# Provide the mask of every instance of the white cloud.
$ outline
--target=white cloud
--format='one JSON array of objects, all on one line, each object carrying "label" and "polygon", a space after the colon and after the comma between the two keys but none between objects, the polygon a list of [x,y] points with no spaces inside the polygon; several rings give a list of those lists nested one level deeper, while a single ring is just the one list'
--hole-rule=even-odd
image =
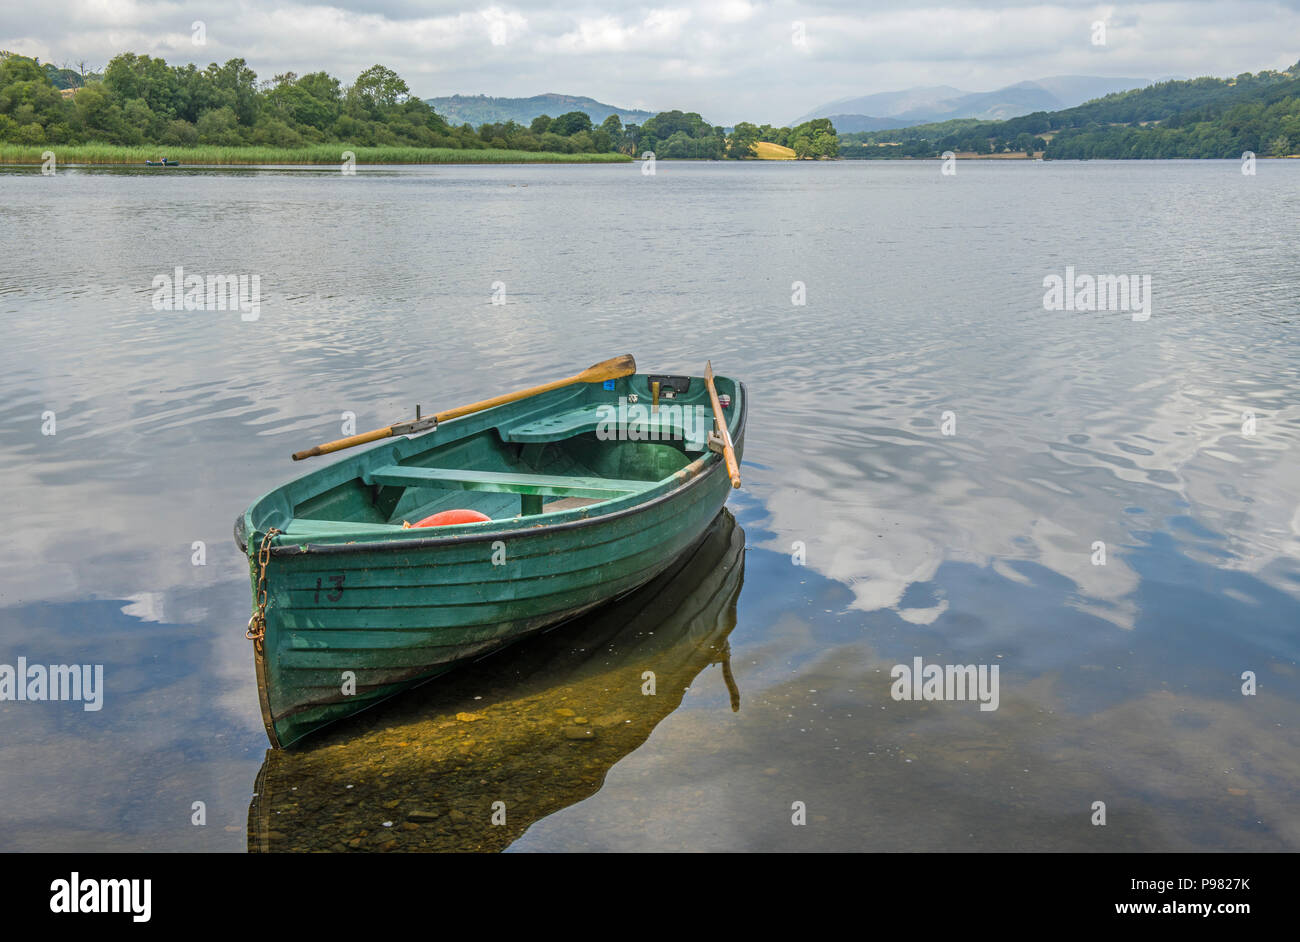
[{"label": "white cloud", "polygon": [[498,7],[493,7],[481,12],[481,16],[487,24],[489,42],[495,46],[503,46],[510,42],[519,38],[527,29],[528,23],[526,18],[517,12],[503,10]]},{"label": "white cloud", "polygon": [[[629,0],[580,0],[561,9],[533,0],[468,5],[400,0],[291,0],[281,3],[239,0],[216,6],[197,0],[49,0],[38,5],[11,4],[0,13],[0,47],[69,65],[83,59],[97,67],[124,50],[200,65],[242,56],[262,76],[325,69],[346,82],[377,61],[395,69],[424,97],[455,92],[523,96],[549,91],[588,95],[613,103],[698,111],[715,124],[745,120],[785,122],[829,100],[922,85],[951,85],[977,92],[1048,75],[1075,74],[1163,78],[1171,75],[1228,74],[1289,66],[1300,56],[1292,37],[1300,34],[1300,12],[1287,0],[1244,0],[1225,18],[1222,5],[1202,1],[1112,4],[1008,1],[958,5],[948,0],[882,0],[867,6],[848,0],[720,0],[678,0],[650,9]],[[1091,23],[1098,18],[1108,21],[1106,47],[1091,45]],[[205,21],[207,45],[195,47],[189,32],[195,19]],[[804,23],[807,45],[792,43],[792,22]]]},{"label": "white cloud", "polygon": [[670,50],[683,38],[683,28],[692,16],[689,11],[677,9],[660,9],[651,11],[639,21],[627,21],[611,16],[579,19],[574,29],[558,37],[552,46],[563,51],[580,53],[625,52],[649,53]]}]

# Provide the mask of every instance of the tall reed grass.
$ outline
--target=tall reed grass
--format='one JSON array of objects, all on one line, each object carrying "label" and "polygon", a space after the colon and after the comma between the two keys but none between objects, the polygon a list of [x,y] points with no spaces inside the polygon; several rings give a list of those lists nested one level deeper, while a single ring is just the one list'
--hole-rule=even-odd
[{"label": "tall reed grass", "polygon": [[157,160],[163,155],[184,165],[343,165],[343,151],[353,151],[357,165],[489,163],[601,163],[628,162],[633,158],[615,153],[567,154],[510,150],[400,147],[366,147],[332,144],[301,148],[197,146],[193,147],[135,146],[100,144],[30,146],[0,143],[0,164],[41,164],[47,151],[53,152],[58,164],[142,165],[148,160]]}]

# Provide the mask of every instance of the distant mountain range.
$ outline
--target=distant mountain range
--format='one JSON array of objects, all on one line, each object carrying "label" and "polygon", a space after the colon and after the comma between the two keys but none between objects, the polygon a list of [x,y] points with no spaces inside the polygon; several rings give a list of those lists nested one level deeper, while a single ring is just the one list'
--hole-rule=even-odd
[{"label": "distant mountain range", "polygon": [[1153,83],[1151,79],[1083,76],[1056,76],[1033,81],[1020,82],[989,92],[966,92],[949,86],[917,87],[830,102],[799,118],[795,124],[817,118],[830,117],[838,133],[849,133],[900,128],[960,118],[1003,120],[1040,111],[1064,110],[1111,93],[1145,87]]},{"label": "distant mountain range", "polygon": [[[1147,87],[1153,80],[1140,78],[1112,78],[1088,76],[1056,76],[1033,81],[1020,82],[989,92],[969,92],[950,86],[919,87],[843,99],[823,105],[791,123],[791,127],[816,118],[831,118],[837,132],[846,133],[902,128],[960,118],[1003,120],[1039,111],[1059,111],[1114,92]],[[597,125],[614,113],[625,123],[642,124],[657,113],[602,103],[590,97],[549,93],[525,98],[493,97],[482,95],[456,95],[424,99],[452,125],[515,122],[526,125],[542,114],[554,117],[573,111],[586,112]]]},{"label": "distant mountain range", "polygon": [[595,124],[599,124],[612,114],[618,114],[624,124],[632,123],[639,124],[654,116],[655,112],[623,108],[602,103],[588,97],[549,93],[526,98],[515,98],[457,95],[424,99],[435,111],[453,125],[468,123],[476,127],[486,123],[503,123],[511,120],[527,126],[536,117],[547,115],[553,118],[574,111],[582,111],[589,115]]},{"label": "distant mountain range", "polygon": [[1269,157],[1300,157],[1300,64],[1281,71],[1269,69],[1222,78],[1204,76],[1189,80],[1168,80],[1090,100],[1071,108],[992,121],[953,119],[903,128],[851,133],[840,138],[839,156],[853,159],[928,159],[950,152],[958,155],[1025,158],[1040,152],[1044,160],[1133,159],[1237,159],[1247,154]]}]

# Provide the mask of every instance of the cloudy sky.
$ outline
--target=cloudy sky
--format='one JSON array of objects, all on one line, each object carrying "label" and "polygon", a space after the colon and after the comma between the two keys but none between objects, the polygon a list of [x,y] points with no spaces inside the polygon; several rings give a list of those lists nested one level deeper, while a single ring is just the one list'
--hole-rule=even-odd
[{"label": "cloudy sky", "polygon": [[[347,82],[377,61],[397,70],[421,98],[455,93],[521,97],[550,91],[589,96],[622,107],[695,110],[719,125],[744,120],[784,123],[830,100],[921,85],[951,85],[969,91],[986,91],[1021,80],[1064,74],[1165,78],[1284,68],[1300,59],[1300,0],[1187,0],[1106,5],[1064,1],[1050,4],[997,0],[964,3],[939,0],[662,0],[423,2],[419,0],[170,0],[4,0],[0,15],[0,47],[62,65],[84,60],[97,68],[123,50],[201,65],[243,56],[263,79],[287,70],[302,73],[323,68]],[[1107,23],[1105,46],[1091,42],[1096,21]],[[195,22],[203,23],[203,44],[196,44]]]}]

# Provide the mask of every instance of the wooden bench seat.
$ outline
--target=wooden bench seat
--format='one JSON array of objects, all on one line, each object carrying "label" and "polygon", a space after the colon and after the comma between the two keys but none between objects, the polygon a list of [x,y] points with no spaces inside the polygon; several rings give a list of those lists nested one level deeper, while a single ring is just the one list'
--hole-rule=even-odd
[{"label": "wooden bench seat", "polygon": [[402,526],[393,524],[370,522],[337,521],[307,518],[294,518],[282,532],[289,536],[302,537],[321,537],[355,533],[360,530],[401,530]]},{"label": "wooden bench seat", "polygon": [[389,465],[372,470],[366,477],[367,483],[387,486],[420,487],[521,494],[526,495],[607,499],[639,492],[654,486],[657,482],[478,471],[455,469],[444,469],[397,465]]}]

